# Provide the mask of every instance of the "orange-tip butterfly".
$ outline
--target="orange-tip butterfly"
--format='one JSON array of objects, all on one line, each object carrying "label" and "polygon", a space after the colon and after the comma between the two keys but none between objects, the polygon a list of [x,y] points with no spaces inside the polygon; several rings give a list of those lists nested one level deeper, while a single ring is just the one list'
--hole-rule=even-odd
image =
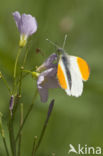
[{"label": "orange-tip butterfly", "polygon": [[64,51],[64,47],[67,36],[66,34],[63,45],[63,48],[61,48],[51,41],[47,39],[48,41],[57,47],[59,52],[60,52],[58,63],[57,72],[57,77],[59,84],[63,90],[64,89],[66,91],[67,95],[71,95],[77,97],[78,97],[82,94],[83,90],[83,81],[87,81],[89,77],[90,73],[89,67],[86,61],[80,57],[73,56],[69,55]]}]

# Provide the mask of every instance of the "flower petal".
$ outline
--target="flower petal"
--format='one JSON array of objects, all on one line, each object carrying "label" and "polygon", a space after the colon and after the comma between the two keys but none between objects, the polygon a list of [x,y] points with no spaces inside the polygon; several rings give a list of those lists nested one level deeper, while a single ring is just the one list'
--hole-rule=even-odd
[{"label": "flower petal", "polygon": [[19,27],[18,27],[21,34],[26,34],[27,36],[31,35],[36,32],[37,28],[37,23],[35,18],[30,15],[22,14],[21,19],[19,25]]},{"label": "flower petal", "polygon": [[57,70],[56,66],[57,68],[56,64],[54,68],[50,68],[41,73],[40,76],[42,76],[46,77],[46,78],[55,76],[57,72]]},{"label": "flower petal", "polygon": [[44,65],[45,64],[46,69],[50,68],[50,66],[51,68],[55,60],[56,62],[57,59],[57,54],[53,53],[53,54],[49,56],[49,58],[45,61]]},{"label": "flower petal", "polygon": [[37,23],[35,17],[33,17],[29,14],[30,15],[25,14],[19,15],[21,14],[17,11],[13,13],[14,18],[19,31],[21,35],[27,36],[27,37],[31,35],[37,31]]},{"label": "flower petal", "polygon": [[50,68],[54,66],[54,61],[58,60],[57,59],[57,56],[54,52],[53,54],[49,56],[49,57],[41,66],[37,68],[37,72],[38,70],[39,72],[45,70],[43,69],[47,69]]},{"label": "flower petal", "polygon": [[46,102],[48,98],[48,89],[51,88],[55,88],[59,87],[58,80],[56,78],[57,69],[56,66],[53,68],[48,69],[41,73],[39,77],[38,76],[37,85],[39,91],[40,97],[42,102]]},{"label": "flower petal", "polygon": [[13,16],[15,20],[17,26],[18,28],[19,24],[21,17],[20,13],[17,11],[16,10],[13,14]]},{"label": "flower petal", "polygon": [[49,79],[48,77],[47,83],[48,84],[46,84],[48,88],[58,88],[59,86],[58,81],[56,77],[50,77]]},{"label": "flower petal", "polygon": [[43,103],[47,102],[48,96],[48,88],[44,87],[39,87],[41,88],[38,88],[40,96],[40,98]]}]

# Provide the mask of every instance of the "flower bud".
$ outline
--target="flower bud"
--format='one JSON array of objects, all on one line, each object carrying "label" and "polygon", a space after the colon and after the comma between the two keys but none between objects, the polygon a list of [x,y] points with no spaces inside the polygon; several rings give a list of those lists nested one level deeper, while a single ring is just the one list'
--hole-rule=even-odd
[{"label": "flower bud", "polygon": [[32,78],[33,76],[36,80],[39,76],[41,74],[37,72],[30,72],[32,73]]},{"label": "flower bud", "polygon": [[23,48],[26,44],[27,42],[27,35],[23,34],[21,35],[20,36],[19,47]]}]

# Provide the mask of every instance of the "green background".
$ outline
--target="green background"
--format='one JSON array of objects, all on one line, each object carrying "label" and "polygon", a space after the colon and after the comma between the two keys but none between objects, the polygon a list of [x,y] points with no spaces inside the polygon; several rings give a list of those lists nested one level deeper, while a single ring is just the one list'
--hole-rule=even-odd
[{"label": "green background", "polygon": [[[55,52],[55,48],[44,39],[48,38],[62,46],[64,38],[65,32],[69,35],[66,43],[65,50],[71,55],[80,56],[85,59],[88,63],[91,71],[90,78],[84,85],[84,90],[82,96],[78,98],[72,97],[67,96],[65,92],[61,89],[50,90],[49,94],[49,98],[47,103],[41,103],[38,95],[36,102],[31,114],[28,119],[23,130],[22,145],[22,156],[30,156],[33,142],[33,139],[35,135],[39,137],[41,130],[43,126],[50,101],[54,98],[55,100],[55,104],[46,132],[39,149],[38,148],[37,156],[51,156],[53,152],[57,156],[68,156],[69,144],[72,144],[77,149],[78,144],[92,146],[96,147],[98,146],[103,147],[103,0],[34,0],[2,0],[0,6],[0,70],[8,81],[12,87],[12,77],[15,58],[16,56],[19,39],[19,34],[15,24],[11,13],[17,10],[21,13],[29,13],[36,17],[38,24],[38,30],[36,34],[34,34],[26,65],[26,69],[31,69],[42,64],[45,59],[53,52]],[[24,104],[24,114],[26,113],[31,101],[36,88],[36,83],[31,76],[27,76],[23,81],[22,98],[21,100]],[[8,145],[9,145],[7,124],[8,120],[9,96],[8,92],[3,83],[0,79],[0,111],[4,114],[3,119],[3,124],[5,131]],[[5,152],[1,136],[0,137],[0,156],[6,156]],[[19,116],[18,112],[15,122],[15,127],[16,131],[18,130]],[[36,54],[36,48],[40,48],[44,54],[44,58],[40,54]],[[72,152],[70,155],[73,156]],[[22,56],[21,59],[22,62]]]}]

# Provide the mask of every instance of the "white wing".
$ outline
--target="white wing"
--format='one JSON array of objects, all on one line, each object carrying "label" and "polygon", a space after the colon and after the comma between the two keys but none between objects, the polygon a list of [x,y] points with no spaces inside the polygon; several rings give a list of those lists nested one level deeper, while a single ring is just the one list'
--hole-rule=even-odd
[{"label": "white wing", "polygon": [[[83,90],[83,84],[82,77],[80,71],[78,67],[77,61],[77,57],[73,56],[70,56],[66,54],[67,59],[68,63],[68,65],[67,66],[70,72],[71,76],[71,85],[72,83],[71,87],[71,95],[77,97],[78,97],[82,94]],[[70,92],[67,88],[66,90],[65,90],[68,95],[68,90]]]},{"label": "white wing", "polygon": [[66,73],[65,67],[61,59],[59,61],[60,67],[61,65],[62,70],[64,73],[65,80],[67,83],[68,93],[69,97],[71,94],[70,87],[68,83],[68,79]]}]

